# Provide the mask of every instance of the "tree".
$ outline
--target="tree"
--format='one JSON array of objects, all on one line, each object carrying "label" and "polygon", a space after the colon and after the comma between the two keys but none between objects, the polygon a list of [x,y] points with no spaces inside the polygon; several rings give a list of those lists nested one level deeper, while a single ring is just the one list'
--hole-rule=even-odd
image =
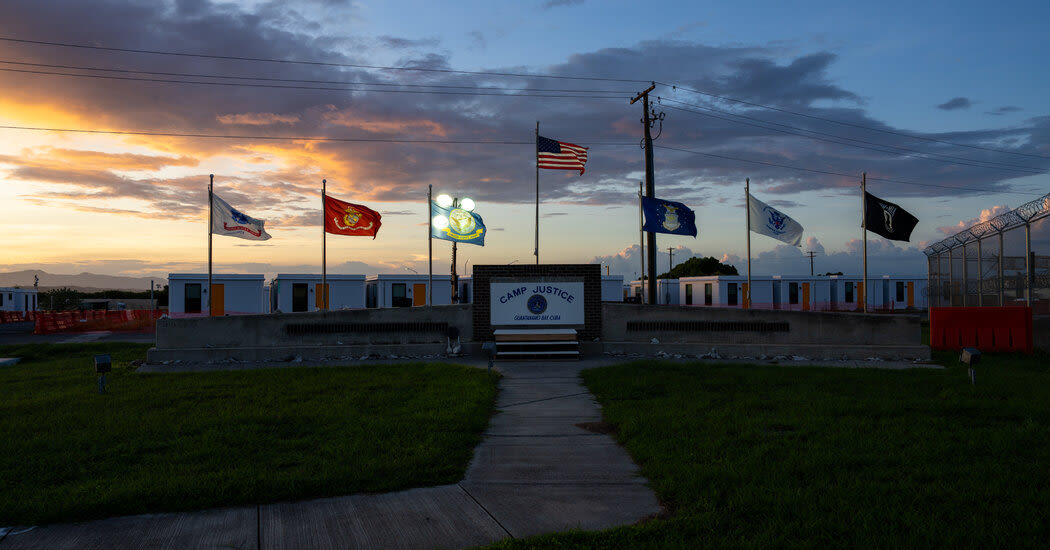
[{"label": "tree", "polygon": [[657,276],[658,279],[675,279],[683,277],[698,276],[725,275],[740,275],[734,265],[724,264],[714,257],[707,257],[703,258],[693,257],[677,265],[668,272]]},{"label": "tree", "polygon": [[38,302],[40,309],[45,309],[55,311],[77,310],[82,296],[80,292],[64,286],[63,288],[51,289],[39,294]]}]

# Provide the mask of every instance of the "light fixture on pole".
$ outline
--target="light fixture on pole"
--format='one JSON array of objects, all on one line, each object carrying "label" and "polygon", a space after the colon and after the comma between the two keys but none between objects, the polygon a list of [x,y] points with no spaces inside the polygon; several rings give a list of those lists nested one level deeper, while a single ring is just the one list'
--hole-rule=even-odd
[{"label": "light fixture on pole", "polygon": [[[450,213],[446,216],[443,212],[433,216],[432,223],[435,228],[440,231],[450,227],[456,229],[458,233],[468,233],[475,223],[475,218],[471,214],[476,207],[475,201],[470,198],[461,198],[453,197],[447,194],[441,194],[435,198],[436,204]],[[453,240],[451,263],[451,303],[455,304],[459,302],[458,289],[457,258],[457,241]]]}]

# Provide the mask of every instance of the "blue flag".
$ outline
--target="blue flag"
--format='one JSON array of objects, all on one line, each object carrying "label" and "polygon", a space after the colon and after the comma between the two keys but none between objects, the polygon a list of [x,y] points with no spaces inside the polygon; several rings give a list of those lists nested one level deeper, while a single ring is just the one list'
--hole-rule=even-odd
[{"label": "blue flag", "polygon": [[431,200],[431,214],[432,218],[431,237],[439,239],[484,246],[484,238],[487,231],[482,218],[477,214],[458,207],[443,208]]},{"label": "blue flag", "polygon": [[649,232],[687,235],[696,237],[698,233],[695,222],[695,213],[682,203],[654,198],[642,197],[642,205],[645,222],[642,230]]}]

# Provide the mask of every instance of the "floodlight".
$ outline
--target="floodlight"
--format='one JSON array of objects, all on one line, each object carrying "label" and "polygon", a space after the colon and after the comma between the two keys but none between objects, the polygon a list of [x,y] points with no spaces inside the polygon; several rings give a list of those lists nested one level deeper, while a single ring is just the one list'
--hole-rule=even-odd
[{"label": "floodlight", "polygon": [[434,227],[438,228],[440,230],[446,229],[449,225],[449,221],[447,217],[443,215],[437,215],[433,217],[432,223]]},{"label": "floodlight", "polygon": [[440,194],[436,199],[437,204],[443,208],[448,208],[452,206],[454,202],[453,198],[447,194]]},{"label": "floodlight", "polygon": [[475,202],[470,198],[464,198],[460,200],[460,207],[468,212],[473,211],[476,206]]}]

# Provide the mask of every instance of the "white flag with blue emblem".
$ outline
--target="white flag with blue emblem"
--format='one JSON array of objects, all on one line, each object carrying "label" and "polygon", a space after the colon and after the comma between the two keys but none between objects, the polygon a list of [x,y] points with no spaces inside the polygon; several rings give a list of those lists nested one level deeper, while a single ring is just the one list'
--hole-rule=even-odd
[{"label": "white flag with blue emblem", "polygon": [[767,205],[749,194],[749,209],[751,220],[751,231],[769,236],[794,246],[801,246],[803,227],[787,215]]},{"label": "white flag with blue emblem", "polygon": [[212,215],[211,224],[213,234],[217,235],[232,236],[252,240],[266,240],[272,238],[264,229],[264,220],[253,218],[233,208],[217,195],[213,193]]}]

